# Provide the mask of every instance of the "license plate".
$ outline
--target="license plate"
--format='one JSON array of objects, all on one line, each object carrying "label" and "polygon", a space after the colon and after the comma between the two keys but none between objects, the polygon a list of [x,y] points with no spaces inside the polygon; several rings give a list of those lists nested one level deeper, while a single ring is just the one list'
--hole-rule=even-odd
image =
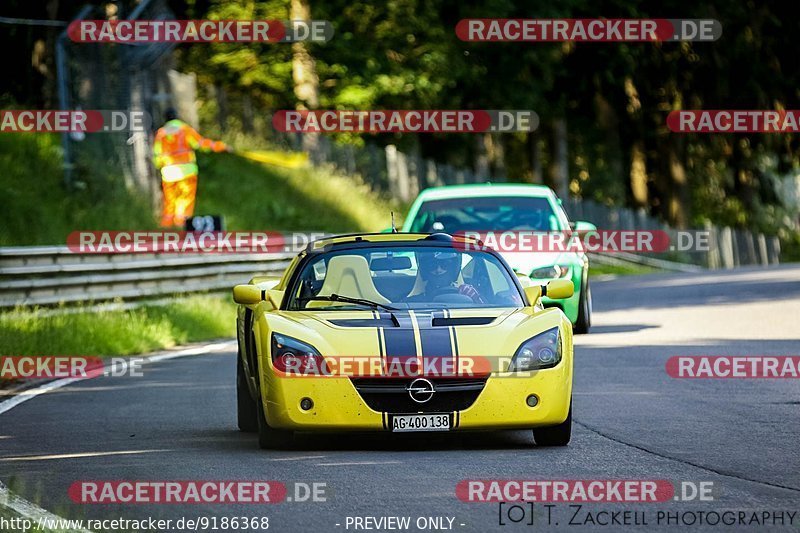
[{"label": "license plate", "polygon": [[429,431],[449,431],[451,427],[451,418],[450,414],[417,414],[415,415],[393,415],[391,419],[391,428],[392,432],[406,432]]}]

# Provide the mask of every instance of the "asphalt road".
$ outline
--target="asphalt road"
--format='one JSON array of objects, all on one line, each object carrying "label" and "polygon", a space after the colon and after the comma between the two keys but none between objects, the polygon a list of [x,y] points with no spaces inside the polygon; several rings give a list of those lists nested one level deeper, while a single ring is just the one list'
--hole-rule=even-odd
[{"label": "asphalt road", "polygon": [[[631,530],[687,528],[697,531],[792,531],[800,527],[800,380],[675,380],[665,374],[665,361],[672,355],[800,355],[800,266],[788,266],[767,270],[742,270],[724,273],[636,276],[594,283],[595,324],[591,334],[577,337],[574,402],[576,423],[572,443],[564,449],[536,448],[528,432],[474,434],[360,435],[303,435],[293,451],[259,451],[255,436],[235,430],[234,353],[218,353],[159,362],[145,366],[144,377],[101,378],[80,382],[38,397],[0,415],[0,479],[22,497],[50,511],[66,517],[130,517],[269,516],[271,531],[355,531],[347,517],[410,516],[412,532],[418,517],[450,517],[453,531]],[[461,503],[454,494],[460,479],[667,479],[674,483],[712,481],[714,501],[631,504],[585,504],[578,513],[566,503],[554,506],[549,523],[544,507],[533,506],[534,526],[499,522],[502,514],[497,503]],[[287,502],[269,505],[76,505],[68,498],[67,489],[75,480],[196,480],[278,480],[292,488],[295,482],[326,483],[327,502]],[[708,525],[722,511],[778,513],[785,524]],[[599,511],[627,511],[639,525],[597,525],[612,518]]]}]

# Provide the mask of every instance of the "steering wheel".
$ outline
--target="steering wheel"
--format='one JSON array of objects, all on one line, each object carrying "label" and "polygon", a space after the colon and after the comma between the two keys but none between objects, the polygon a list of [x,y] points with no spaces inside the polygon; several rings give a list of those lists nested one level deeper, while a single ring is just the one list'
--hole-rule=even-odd
[{"label": "steering wheel", "polygon": [[459,292],[458,288],[451,286],[446,286],[438,289],[433,293],[432,298],[435,298],[439,296],[451,294],[458,294]]}]

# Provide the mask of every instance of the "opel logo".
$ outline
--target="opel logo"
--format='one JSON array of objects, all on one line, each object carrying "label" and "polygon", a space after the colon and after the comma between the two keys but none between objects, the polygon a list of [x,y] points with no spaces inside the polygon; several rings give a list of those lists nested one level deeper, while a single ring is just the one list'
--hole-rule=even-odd
[{"label": "opel logo", "polygon": [[420,404],[428,402],[433,396],[435,392],[435,388],[432,382],[424,378],[417,378],[408,385],[407,390],[411,399],[415,402]]}]

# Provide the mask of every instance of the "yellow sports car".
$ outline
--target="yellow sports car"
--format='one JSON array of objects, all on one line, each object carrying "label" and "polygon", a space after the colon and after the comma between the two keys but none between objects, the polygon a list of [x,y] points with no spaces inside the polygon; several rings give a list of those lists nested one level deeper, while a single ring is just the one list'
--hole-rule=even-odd
[{"label": "yellow sports car", "polygon": [[237,330],[238,341],[237,376],[238,425],[242,431],[257,432],[261,448],[284,448],[290,445],[294,431],[450,431],[504,429],[531,429],[537,445],[565,445],[570,441],[573,362],[572,326],[560,308],[543,308],[538,300],[545,294],[551,299],[568,298],[574,293],[571,280],[554,280],[543,286],[531,286],[527,276],[517,276],[498,254],[469,239],[442,234],[384,233],[347,235],[315,241],[293,259],[280,279],[259,276],[233,289],[234,300],[238,303]]}]

